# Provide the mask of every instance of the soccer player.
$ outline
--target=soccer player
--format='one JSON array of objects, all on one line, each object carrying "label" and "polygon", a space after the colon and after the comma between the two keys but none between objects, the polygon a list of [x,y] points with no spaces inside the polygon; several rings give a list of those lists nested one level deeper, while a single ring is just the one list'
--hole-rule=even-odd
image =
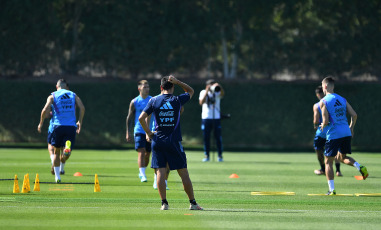
[{"label": "soccer player", "polygon": [[[314,171],[315,175],[324,175],[325,173],[324,152],[324,147],[326,140],[327,127],[323,131],[319,129],[319,125],[321,124],[322,120],[322,116],[320,107],[319,102],[314,104],[313,108],[313,112],[314,116],[313,117],[314,129],[316,129],[316,132],[314,140],[314,148],[316,152],[319,164],[320,164],[321,168]],[[321,86],[318,86],[315,90],[316,97],[320,100],[324,97],[324,94]],[[336,176],[342,176],[341,172],[340,171],[340,161],[336,158],[335,157],[336,172]]]},{"label": "soccer player", "polygon": [[[357,114],[349,103],[342,97],[334,92],[334,80],[330,77],[325,77],[322,82],[322,86],[325,97],[320,102],[320,107],[322,111],[322,116],[321,131],[327,126],[327,135],[325,147],[325,170],[329,188],[327,195],[336,195],[334,184],[333,162],[335,157],[345,164],[353,166],[362,174],[364,181],[369,175],[366,167],[361,165],[352,158],[346,155],[351,153],[351,139],[354,133],[354,129],[357,118]],[[347,113],[351,116],[351,121],[349,127],[346,115]]]},{"label": "soccer player", "polygon": [[[53,128],[50,140],[54,150],[54,165],[55,183],[61,183],[60,172],[60,152],[65,145],[65,150],[69,156],[71,151],[71,150],[75,143],[76,133],[80,133],[85,112],[85,108],[80,98],[73,92],[66,89],[67,85],[66,80],[60,78],[56,85],[57,91],[52,93],[47,99],[47,101],[41,113],[40,122],[37,129],[40,133],[45,119],[48,115],[50,107],[52,106],[52,112],[53,116],[52,121]],[[75,114],[76,105],[80,109],[78,121],[76,123],[76,112]]]},{"label": "soccer player", "polygon": [[140,177],[141,182],[147,182],[147,178],[145,172],[148,165],[151,151],[151,145],[146,138],[146,134],[139,122],[138,118],[141,113],[146,106],[148,102],[152,97],[149,94],[149,86],[148,81],[144,80],[138,81],[138,86],[139,96],[138,96],[131,100],[128,114],[126,120],[126,139],[129,143],[132,140],[129,129],[129,124],[133,117],[135,121],[134,126],[134,134],[135,148],[138,153],[139,179]]},{"label": "soccer player", "polygon": [[[139,118],[141,125],[152,141],[152,151],[153,149],[151,167],[154,168],[157,174],[158,185],[158,189],[162,202],[161,210],[168,210],[169,208],[168,202],[166,198],[166,190],[165,185],[166,171],[167,163],[171,171],[172,170],[176,170],[181,178],[185,192],[188,196],[190,203],[190,210],[203,210],[203,208],[198,205],[195,199],[192,185],[187,168],[187,162],[186,155],[181,144],[182,138],[180,128],[180,110],[183,105],[190,100],[194,93],[194,90],[188,85],[178,80],[172,76],[161,78],[161,87],[163,91],[162,95],[152,98],[144,109]],[[156,124],[156,132],[151,132],[145,118],[151,114],[153,114]],[[178,96],[173,95],[174,89],[174,84],[179,86],[186,92]]]}]

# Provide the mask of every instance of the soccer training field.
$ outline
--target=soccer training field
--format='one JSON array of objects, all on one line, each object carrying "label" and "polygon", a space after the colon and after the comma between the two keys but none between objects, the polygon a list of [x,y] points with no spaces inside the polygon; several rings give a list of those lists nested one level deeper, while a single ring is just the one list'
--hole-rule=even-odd
[{"label": "soccer training field", "polygon": [[[182,187],[180,179],[176,172],[172,171],[169,177],[169,190],[167,194],[170,210],[160,211],[161,202],[157,190],[152,189],[153,177],[153,169],[147,169],[148,183],[141,183],[138,177],[137,153],[131,150],[127,151],[74,150],[65,167],[66,174],[61,177],[63,184],[43,183],[55,181],[50,172],[50,160],[46,149],[0,149],[0,229],[320,229],[381,229],[381,196],[356,196],[355,194],[381,193],[381,155],[372,153],[354,153],[353,157],[359,162],[367,166],[370,176],[364,181],[355,180],[354,176],[361,174],[353,167],[342,165],[341,170],[344,177],[334,178],[337,194],[350,194],[346,196],[311,196],[307,194],[323,194],[327,192],[328,186],[325,176],[316,176],[313,172],[318,166],[315,153],[242,153],[225,152],[223,163],[214,162],[202,163],[203,152],[187,151],[188,167],[193,184],[197,202],[204,207],[205,211],[189,211],[189,202]],[[4,180],[13,178],[17,174],[21,191],[25,173],[29,173],[31,192],[13,194],[13,180]],[[251,192],[295,192],[290,195],[251,195]],[[32,192],[37,172],[39,175],[41,192]],[[101,192],[94,192],[94,174],[98,174]],[[83,177],[73,177],[74,172],[81,172]],[[240,178],[228,178],[234,172]]]}]

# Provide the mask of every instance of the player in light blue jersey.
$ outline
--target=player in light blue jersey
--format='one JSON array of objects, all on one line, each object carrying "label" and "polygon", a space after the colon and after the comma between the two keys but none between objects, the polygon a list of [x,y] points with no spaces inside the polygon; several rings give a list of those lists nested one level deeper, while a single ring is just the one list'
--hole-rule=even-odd
[{"label": "player in light blue jersey", "polygon": [[[185,192],[188,196],[190,203],[190,210],[204,210],[196,202],[192,185],[187,168],[187,161],[185,153],[181,143],[182,139],[180,128],[180,111],[182,106],[190,100],[194,93],[194,90],[188,85],[178,80],[172,76],[167,77],[163,77],[161,81],[162,95],[152,98],[139,117],[139,121],[142,125],[143,128],[152,141],[152,151],[153,149],[151,167],[155,169],[157,176],[158,184],[157,182],[158,189],[162,202],[161,210],[168,210],[169,206],[166,197],[165,181],[167,164],[171,170],[176,170],[181,178]],[[149,129],[146,119],[152,113],[156,123],[155,133]],[[186,92],[178,96],[173,95],[174,89],[174,84],[179,86]]]},{"label": "player in light blue jersey", "polygon": [[[80,133],[85,112],[85,108],[81,100],[74,92],[67,90],[67,82],[63,79],[59,79],[56,85],[57,91],[52,93],[48,98],[46,103],[41,113],[40,122],[37,129],[40,133],[45,119],[50,112],[50,108],[52,108],[52,117],[51,124],[53,128],[50,139],[49,140],[54,148],[54,171],[56,184],[61,182],[60,173],[60,154],[66,143],[70,143],[68,154],[70,154],[72,146],[74,146],[76,133]],[[75,110],[77,106],[80,109],[78,121],[76,123],[76,115]]]},{"label": "player in light blue jersey", "polygon": [[[356,167],[362,175],[364,181],[369,175],[366,167],[361,165],[352,158],[346,155],[351,153],[351,139],[354,133],[354,129],[357,119],[357,114],[349,103],[344,98],[339,95],[334,93],[334,80],[330,77],[325,77],[322,82],[322,86],[325,97],[320,102],[320,106],[322,113],[322,117],[321,130],[327,127],[328,128],[327,132],[325,148],[325,164],[326,168],[325,170],[329,188],[327,195],[336,195],[334,184],[333,162],[335,157],[345,164]],[[349,127],[346,115],[347,113],[351,116],[351,120]]]},{"label": "player in light blue jersey", "polygon": [[[324,175],[325,173],[324,152],[324,148],[326,140],[326,134],[328,129],[326,128],[322,131],[319,127],[322,121],[322,116],[320,107],[319,102],[314,104],[313,109],[313,114],[314,114],[313,118],[314,128],[316,132],[314,140],[314,148],[317,155],[318,161],[321,167],[320,169],[317,169],[313,172],[317,175]],[[324,94],[321,86],[318,86],[315,90],[316,97],[320,100],[324,97]],[[339,160],[335,158],[336,172],[336,176],[342,176],[341,172],[340,171],[340,162]]]},{"label": "player in light blue jersey", "polygon": [[138,81],[138,86],[139,96],[135,97],[130,103],[129,110],[126,120],[126,140],[131,143],[132,139],[132,135],[130,135],[129,125],[134,118],[134,135],[133,135],[135,143],[135,148],[138,153],[138,159],[139,173],[138,175],[142,183],[143,182],[147,182],[146,172],[145,172],[148,165],[151,151],[151,143],[147,142],[146,134],[138,120],[139,116],[151,98],[149,95],[149,86],[148,81],[144,80]]}]

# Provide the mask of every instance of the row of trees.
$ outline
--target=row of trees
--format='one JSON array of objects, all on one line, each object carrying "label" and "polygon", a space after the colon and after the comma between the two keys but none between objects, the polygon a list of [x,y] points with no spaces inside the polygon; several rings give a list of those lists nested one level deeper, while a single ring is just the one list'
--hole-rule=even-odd
[{"label": "row of trees", "polygon": [[76,74],[101,75],[136,78],[141,74],[177,72],[189,76],[207,75],[228,78],[272,78],[276,74],[286,70],[293,73],[309,76],[313,73],[320,75],[352,76],[368,73],[378,76],[381,72],[381,0],[292,0],[288,1],[274,0],[135,0],[120,1],[116,0],[14,0],[0,2],[0,75],[67,74]]}]

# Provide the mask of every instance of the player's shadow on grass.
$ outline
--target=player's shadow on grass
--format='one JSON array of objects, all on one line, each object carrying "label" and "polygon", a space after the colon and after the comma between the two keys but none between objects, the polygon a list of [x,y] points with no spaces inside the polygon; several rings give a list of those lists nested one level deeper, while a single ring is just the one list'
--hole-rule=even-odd
[{"label": "player's shadow on grass", "polygon": [[237,213],[299,213],[301,212],[293,211],[288,211],[282,212],[278,211],[274,211],[256,210],[238,210],[220,209],[207,209],[202,211],[203,212],[225,212],[230,213],[228,212]]},{"label": "player's shadow on grass", "polygon": [[259,162],[254,160],[252,161],[231,161],[232,163],[245,164],[252,162],[252,163],[261,164],[277,164],[284,165],[291,164],[291,162],[283,162],[267,161],[268,162],[264,161],[264,162],[259,161]]}]

